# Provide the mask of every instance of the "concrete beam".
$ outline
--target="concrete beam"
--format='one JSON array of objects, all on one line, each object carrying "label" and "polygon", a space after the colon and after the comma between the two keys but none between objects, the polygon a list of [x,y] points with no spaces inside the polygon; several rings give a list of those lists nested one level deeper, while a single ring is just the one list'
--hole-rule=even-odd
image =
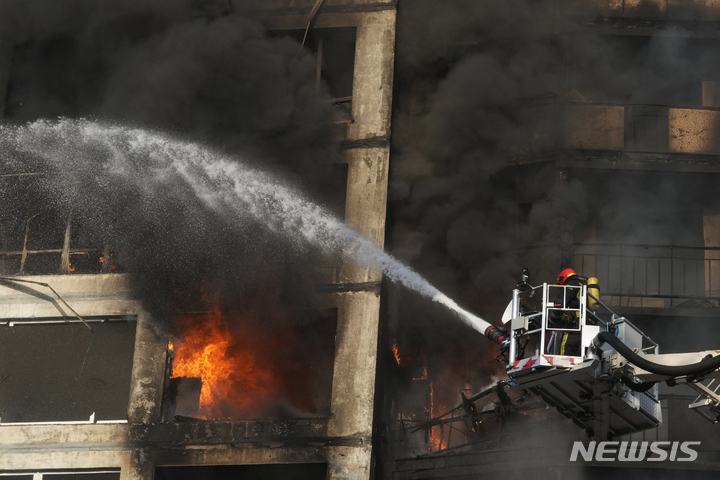
[{"label": "concrete beam", "polygon": [[327,437],[327,418],[307,419],[210,421],[146,424],[29,425],[4,425],[0,427],[0,469],[105,468],[121,468],[121,480],[150,480],[155,466],[184,465],[226,465],[280,463],[325,463],[332,452],[339,448],[351,448],[370,445],[370,437]]},{"label": "concrete beam", "polygon": [[117,468],[121,470],[120,480],[152,480],[155,467],[161,466],[196,465],[239,465],[285,463],[324,463],[335,452],[347,451],[349,456],[358,449],[349,447],[329,448],[320,446],[258,447],[238,447],[232,444],[187,448],[181,445],[162,449],[94,450],[92,444],[71,451],[39,449],[33,452],[4,452],[0,457],[0,470],[23,470],[92,468],[96,469]]},{"label": "concrete beam", "polygon": [[143,424],[46,424],[24,425],[3,424],[0,428],[0,456],[10,452],[30,452],[40,450],[51,450],[70,451],[81,449],[101,450],[167,448],[175,446],[213,446],[223,444],[245,445],[253,447],[313,444],[317,446],[349,446],[361,444],[367,440],[359,437],[327,437],[327,418],[306,418],[303,419],[202,421]]},{"label": "concrete beam", "polygon": [[[388,15],[395,17],[395,11],[393,6],[388,6],[381,11],[363,12],[339,12],[327,11],[324,6],[314,21],[313,25],[313,29],[326,28],[359,27],[358,26],[382,23],[387,20]],[[307,14],[293,14],[286,11],[282,15],[263,17],[260,20],[264,26],[270,30],[306,29],[307,23]]]},{"label": "concrete beam", "polygon": [[72,445],[86,444],[96,446],[103,443],[107,444],[114,448],[125,442],[127,435],[127,424],[98,424],[76,425],[17,425],[5,424],[0,427],[0,460],[11,451],[22,451],[36,449],[51,450],[50,444],[56,447],[72,448]]},{"label": "concrete beam", "polygon": [[671,172],[678,174],[697,173],[720,173],[720,155],[709,155],[670,153],[651,153],[620,151],[571,151],[563,158],[555,159],[557,168],[580,168],[585,169]]},{"label": "concrete beam", "polygon": [[[18,280],[26,280],[48,284],[81,316],[135,315],[140,309],[139,303],[132,298],[128,276],[121,274],[86,274],[82,275],[45,275],[17,277]],[[0,280],[0,318],[74,317],[73,313],[65,306],[49,288],[40,285],[9,280]]]},{"label": "concrete beam", "polygon": [[[239,447],[233,444],[226,444],[211,447],[185,448],[178,448],[159,450],[148,452],[148,459],[155,466],[198,465],[253,465],[286,463],[326,463],[329,453],[329,448],[318,446],[291,446],[256,448],[258,447]],[[153,477],[147,477],[143,480],[148,480]]]},{"label": "concrete beam", "polygon": [[128,468],[130,464],[131,452],[118,450],[114,451],[95,451],[88,449],[71,451],[54,451],[40,450],[31,453],[25,452],[19,453],[13,452],[3,453],[0,457],[0,471],[8,470],[68,469],[73,468],[119,468],[123,470]]},{"label": "concrete beam", "polygon": [[[316,0],[305,0],[293,1],[290,6],[286,0],[263,0],[240,9],[241,12],[247,12],[257,16],[264,16],[269,17],[273,16],[284,17],[293,15],[298,16],[303,16],[305,24],[307,24],[309,14],[312,10],[316,3]],[[385,10],[394,10],[398,0],[324,0],[318,15],[340,13],[368,13]]]}]

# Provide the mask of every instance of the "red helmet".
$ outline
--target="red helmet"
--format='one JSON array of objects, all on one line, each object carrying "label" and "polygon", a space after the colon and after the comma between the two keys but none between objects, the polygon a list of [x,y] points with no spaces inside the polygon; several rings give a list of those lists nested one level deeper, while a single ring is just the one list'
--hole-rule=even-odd
[{"label": "red helmet", "polygon": [[560,285],[564,285],[568,278],[577,274],[574,270],[570,268],[565,268],[559,275],[557,279],[557,283]]}]

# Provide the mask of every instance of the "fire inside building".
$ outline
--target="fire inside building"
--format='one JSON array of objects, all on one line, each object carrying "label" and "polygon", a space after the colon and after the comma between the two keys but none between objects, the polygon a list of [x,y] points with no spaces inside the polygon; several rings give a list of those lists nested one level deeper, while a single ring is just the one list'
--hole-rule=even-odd
[{"label": "fire inside building", "polygon": [[[474,479],[490,475],[510,478],[715,478],[720,467],[719,398],[708,368],[658,377],[647,365],[630,370],[637,355],[714,352],[720,345],[720,201],[716,193],[720,172],[720,5],[705,0],[256,0],[58,1],[8,0],[0,5],[0,133],[35,124],[31,132],[66,124],[75,133],[86,119],[172,134],[193,145],[205,145],[276,176],[278,185],[290,185],[428,279],[436,288],[497,327],[495,333],[475,330],[444,306],[390,280],[378,265],[365,266],[342,248],[321,249],[296,241],[302,221],[280,232],[263,224],[263,216],[236,218],[206,204],[178,177],[148,188],[142,179],[115,174],[113,150],[96,144],[40,142],[48,154],[70,148],[73,153],[58,164],[0,137],[0,479],[150,480],[193,479]],[[604,365],[592,379],[542,383],[547,371],[573,371],[541,356],[557,346],[531,339],[533,332],[559,339],[564,327],[552,331],[553,309],[580,312],[556,317],[597,334],[601,328],[640,342],[621,362],[591,336],[571,358]],[[574,442],[605,441],[695,443],[696,460],[622,463],[591,456],[571,463]],[[580,306],[546,307],[560,272],[567,268],[597,281],[598,290],[581,286]]]}]

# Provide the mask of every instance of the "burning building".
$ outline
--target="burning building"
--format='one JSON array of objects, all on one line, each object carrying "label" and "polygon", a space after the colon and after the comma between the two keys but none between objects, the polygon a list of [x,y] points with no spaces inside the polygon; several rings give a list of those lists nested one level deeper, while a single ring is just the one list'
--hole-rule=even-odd
[{"label": "burning building", "polygon": [[[298,186],[378,246],[388,241],[390,250],[467,308],[497,323],[524,266],[538,283],[552,281],[564,266],[600,279],[602,300],[638,324],[669,352],[717,348],[720,206],[713,192],[718,173],[717,9],[711,2],[638,1],[281,1],[62,2],[10,1],[0,7],[0,112],[4,124],[19,125],[41,118],[97,118],[165,132],[219,148]],[[562,416],[528,400],[521,407],[500,388],[472,405],[486,416],[462,433],[441,422],[423,430],[417,428],[505,378],[495,347],[439,306],[386,282],[378,270],[362,267],[340,251],[321,254],[273,232],[256,219],[229,220],[194,197],[180,181],[148,189],[140,182],[115,182],[97,174],[102,148],[73,160],[74,169],[51,167],[31,157],[1,159],[0,257],[0,477],[101,479],[308,478],[470,478],[492,472],[509,476],[600,476],[606,472],[598,464],[569,468],[567,443],[585,436]],[[702,440],[703,448],[695,468],[704,474],[718,469],[716,432],[683,409],[694,398],[679,387],[662,389],[663,426],[635,435],[634,440]],[[559,445],[548,453],[548,435]]]},{"label": "burning building", "polygon": [[[118,211],[93,211],[47,202],[39,192],[54,173],[27,163],[1,172],[4,201],[2,253],[2,356],[0,477],[11,478],[147,479],[152,478],[368,478],[372,469],[372,430],[381,274],[338,257],[315,261],[316,256],[294,256],[253,225],[242,231],[207,225],[209,217],[174,199],[144,218],[136,217],[118,229],[104,227],[122,217]],[[158,127],[223,139],[229,147],[242,143],[281,161],[293,157],[308,176],[319,178],[318,199],[373,241],[384,244],[396,7],[390,2],[307,2],[179,2],[96,4],[11,2],[0,7],[3,42],[0,80],[5,123],[50,116],[111,115]],[[136,194],[105,184],[106,192],[93,198],[133,198]],[[184,261],[175,259],[183,243],[193,251]],[[156,72],[143,78],[136,73],[147,66]],[[127,88],[143,94],[128,103]],[[38,77],[38,71],[52,72],[53,81]],[[313,148],[314,162],[299,158]],[[170,105],[194,111],[188,117]],[[208,76],[201,64],[214,61]],[[65,189],[77,180],[65,176]]]}]

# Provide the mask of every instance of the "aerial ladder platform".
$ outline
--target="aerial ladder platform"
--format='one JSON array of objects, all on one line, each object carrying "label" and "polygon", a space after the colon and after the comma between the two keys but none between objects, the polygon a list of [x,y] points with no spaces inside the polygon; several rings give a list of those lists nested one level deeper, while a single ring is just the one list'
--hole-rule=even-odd
[{"label": "aerial ladder platform", "polygon": [[720,385],[719,380],[720,350],[670,354],[659,354],[659,345],[626,318],[618,315],[600,301],[598,292],[588,293],[596,283],[590,279],[589,285],[572,286],[544,284],[535,287],[527,286],[513,290],[513,298],[504,315],[508,333],[507,373],[510,386],[525,389],[540,396],[549,405],[553,406],[596,439],[610,439],[656,427],[663,423],[659,395],[659,382],[665,381],[670,385],[684,384],[698,392],[698,398],[688,406],[716,424],[720,419]]},{"label": "aerial ladder platform", "polygon": [[[486,336],[501,345],[501,354],[498,358],[505,362],[507,378],[491,388],[470,397],[462,396],[463,403],[442,415],[420,425],[415,430],[432,428],[441,425],[466,425],[468,438],[478,433],[477,422],[483,418],[502,415],[529,408],[539,408],[536,404],[513,405],[509,393],[519,394],[519,398],[540,397],[545,405],[555,408],[596,440],[609,440],[660,426],[663,422],[658,383],[665,382],[671,386],[685,384],[699,394],[688,407],[715,424],[720,420],[720,350],[713,350],[661,355],[659,345],[626,318],[616,314],[600,300],[597,279],[592,278],[580,285],[529,285],[525,274],[524,279],[513,292],[512,300],[503,314],[504,328],[494,326],[487,328]],[[496,407],[487,411],[478,411],[474,403],[491,393],[499,395]]]}]

